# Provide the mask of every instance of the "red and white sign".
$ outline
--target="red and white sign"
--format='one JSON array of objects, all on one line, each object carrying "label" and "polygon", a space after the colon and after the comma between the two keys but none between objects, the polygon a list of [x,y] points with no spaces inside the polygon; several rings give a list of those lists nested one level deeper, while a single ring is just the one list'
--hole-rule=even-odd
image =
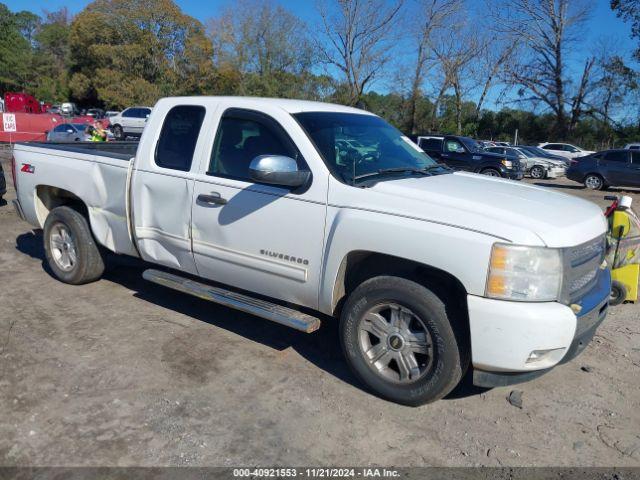
[{"label": "red and white sign", "polygon": [[6,132],[16,132],[17,128],[15,114],[11,113],[3,113],[3,130]]}]

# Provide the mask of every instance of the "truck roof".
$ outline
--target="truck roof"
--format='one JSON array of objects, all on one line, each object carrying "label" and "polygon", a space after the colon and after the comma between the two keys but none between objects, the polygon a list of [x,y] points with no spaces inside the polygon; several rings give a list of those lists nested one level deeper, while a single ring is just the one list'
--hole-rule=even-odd
[{"label": "truck roof", "polygon": [[236,103],[238,107],[252,108],[267,107],[278,107],[290,113],[296,113],[314,111],[319,111],[349,113],[375,115],[370,112],[355,108],[337,104],[304,100],[274,98],[231,96],[192,96],[190,97],[171,97],[163,98],[160,102],[173,102],[178,103],[186,100],[196,102],[209,102],[214,103],[218,101],[227,101]]}]

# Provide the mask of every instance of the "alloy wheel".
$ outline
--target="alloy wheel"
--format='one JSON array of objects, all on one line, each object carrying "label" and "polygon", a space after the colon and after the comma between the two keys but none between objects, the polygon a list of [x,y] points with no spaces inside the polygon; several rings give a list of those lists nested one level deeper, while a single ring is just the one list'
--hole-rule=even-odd
[{"label": "alloy wheel", "polygon": [[64,271],[69,271],[73,269],[77,262],[77,252],[75,242],[68,227],[62,223],[55,223],[52,228],[49,239],[51,255],[54,261],[59,268]]},{"label": "alloy wheel", "polygon": [[403,306],[393,303],[382,303],[369,310],[360,321],[358,329],[358,335],[361,352],[371,369],[384,379],[400,383],[412,383],[423,377],[430,371],[434,358],[434,347],[431,335],[422,320],[411,310]]}]

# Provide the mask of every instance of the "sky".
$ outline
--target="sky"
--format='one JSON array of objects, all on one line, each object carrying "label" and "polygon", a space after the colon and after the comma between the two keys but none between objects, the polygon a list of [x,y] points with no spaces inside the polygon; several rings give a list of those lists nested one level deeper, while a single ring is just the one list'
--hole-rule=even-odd
[{"label": "sky", "polygon": [[[629,37],[631,30],[630,24],[626,24],[616,17],[609,7],[610,0],[591,0],[593,7],[590,21],[584,34],[589,41],[594,41],[601,37],[609,37],[629,45],[629,52],[632,47]],[[4,3],[13,11],[26,9],[38,14],[42,14],[44,10],[53,11],[66,6],[72,14],[76,14],[89,4],[90,0],[31,0],[27,3],[23,0],[0,0]],[[217,15],[223,8],[234,4],[233,0],[175,0],[184,12],[204,22],[208,19]],[[282,5],[309,23],[314,23],[318,18],[315,0],[275,0]]]},{"label": "sky", "polygon": [[[593,53],[594,45],[604,39],[623,51],[619,52],[630,58],[636,42],[630,39],[631,26],[616,17],[609,7],[610,0],[585,0],[591,2],[592,8],[590,18],[584,29],[584,40],[579,42],[567,60],[568,67],[580,73],[586,58]],[[71,14],[77,14],[89,4],[90,0],[31,0],[27,3],[23,0],[0,0],[8,6],[10,10],[15,11],[27,9],[37,14],[41,14],[45,11],[54,11],[66,5]],[[183,12],[198,19],[204,23],[209,19],[218,15],[225,7],[234,5],[234,0],[174,0],[181,8]],[[316,5],[316,0],[274,0],[312,26],[319,21]],[[381,92],[388,91],[389,87],[382,82],[373,86],[374,89]],[[472,2],[478,2],[481,0],[468,0]],[[489,98],[489,103],[496,99]],[[637,68],[638,64],[631,64]]]}]

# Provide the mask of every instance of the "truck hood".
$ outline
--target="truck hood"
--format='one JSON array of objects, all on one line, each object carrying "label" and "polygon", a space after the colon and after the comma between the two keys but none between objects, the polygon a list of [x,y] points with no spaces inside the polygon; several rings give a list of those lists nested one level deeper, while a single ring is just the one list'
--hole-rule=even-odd
[{"label": "truck hood", "polygon": [[369,195],[358,196],[367,204],[360,207],[454,226],[480,232],[516,243],[531,245],[545,245],[551,247],[563,247],[579,245],[606,232],[606,221],[600,208],[592,202],[545,188],[471,173],[458,172],[427,177],[411,177],[380,182],[365,190]]}]

